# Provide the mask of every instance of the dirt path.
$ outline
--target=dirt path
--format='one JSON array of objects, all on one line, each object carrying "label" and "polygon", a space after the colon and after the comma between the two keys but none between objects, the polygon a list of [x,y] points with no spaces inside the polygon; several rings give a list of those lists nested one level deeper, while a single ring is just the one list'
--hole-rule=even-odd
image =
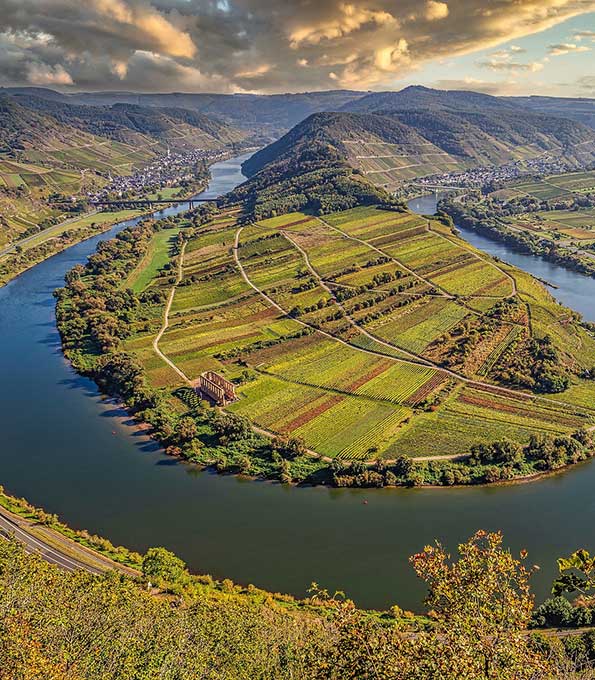
[{"label": "dirt path", "polygon": [[[430,367],[470,386],[481,388],[487,388],[491,391],[497,390],[501,393],[510,395],[517,398],[524,397],[550,404],[557,404],[575,410],[578,406],[559,400],[545,397],[469,378],[455,371],[437,365],[428,360],[428,363],[422,363],[418,360],[406,359],[390,356],[384,353],[359,347],[351,344],[298,318],[293,318],[296,322],[315,331],[326,337],[357,351],[390,360],[426,368]],[[245,271],[238,256],[239,240],[243,227],[240,227],[236,233],[233,249],[234,260],[244,281],[270,304],[285,316],[289,316],[288,312],[265,293],[252,283]],[[595,412],[595,408],[582,407],[584,411]],[[595,425],[592,429],[595,431]]]},{"label": "dirt path", "polygon": [[[345,238],[355,241],[379,253],[384,257],[388,257],[389,259],[411,275],[420,280],[434,289],[439,290],[443,296],[450,299],[455,297],[433,282],[417,273],[412,269],[406,266],[403,262],[387,253],[381,249],[373,245],[366,241],[350,235],[338,228],[330,224],[319,217],[315,217],[319,222],[325,226],[338,233]],[[430,231],[427,225],[426,228]]]},{"label": "dirt path", "polygon": [[396,350],[406,356],[418,363],[427,365],[429,367],[434,366],[431,362],[417,355],[388,342],[374,335],[358,324],[347,312],[344,306],[336,300],[333,291],[324,281],[320,275],[314,268],[311,263],[307,252],[293,239],[289,236],[287,232],[280,230],[286,239],[301,253],[308,268],[312,275],[316,278],[320,285],[332,298],[341,310],[351,326],[355,328],[364,335],[375,342],[390,349]]},{"label": "dirt path", "polygon": [[163,322],[160,330],[154,339],[152,344],[154,352],[169,366],[188,384],[191,384],[191,381],[180,368],[163,353],[159,347],[159,343],[162,337],[169,325],[169,316],[176,289],[182,279],[183,273],[183,260],[186,247],[188,241],[184,241],[180,251],[177,275],[176,280],[170,291],[163,316]]}]

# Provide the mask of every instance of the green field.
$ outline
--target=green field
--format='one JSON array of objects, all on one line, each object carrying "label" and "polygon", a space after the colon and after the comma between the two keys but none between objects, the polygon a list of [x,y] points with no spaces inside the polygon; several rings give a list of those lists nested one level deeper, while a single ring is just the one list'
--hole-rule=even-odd
[{"label": "green field", "polygon": [[516,215],[505,219],[507,223],[518,229],[522,229],[532,233],[536,233],[543,237],[558,240],[578,241],[583,244],[588,242],[595,241],[595,208],[579,208],[571,210],[561,210],[541,211]]},{"label": "green field", "polygon": [[591,192],[595,190],[595,171],[586,171],[584,172],[575,172],[549,176],[530,180],[523,180],[511,182],[507,187],[506,191],[512,191],[516,195],[528,195],[546,201],[563,198],[570,197],[573,193],[578,194]]},{"label": "green field", "polygon": [[126,285],[136,292],[140,292],[144,290],[149,283],[157,276],[159,271],[169,262],[172,247],[180,228],[168,229],[156,233],[149,248],[147,255],[135,270],[131,274],[127,280]]},{"label": "green field", "polygon": [[[324,456],[366,460],[380,457],[389,460],[403,453],[415,457],[465,454],[473,444],[508,436],[524,442],[537,433],[567,433],[593,421],[594,384],[576,378],[563,397],[568,402],[554,406],[544,399],[493,392],[494,372],[510,359],[511,346],[544,329],[583,366],[592,360],[595,342],[580,326],[565,322],[566,313],[535,280],[475,250],[438,223],[405,213],[366,207],[317,218],[296,212],[240,227],[229,213],[206,225],[188,240],[182,267],[182,282],[175,290],[169,325],[159,347],[191,380],[210,369],[236,382],[238,399],[227,407],[268,432],[302,437],[307,447]],[[148,253],[126,283],[137,290],[170,292],[173,272],[159,273],[167,263],[174,232],[166,230],[155,235]],[[152,352],[152,342],[161,322],[157,317],[137,329],[125,346],[139,356],[153,385],[170,388],[180,384],[180,378]],[[448,355],[455,356],[454,375],[441,367]],[[511,304],[513,275],[518,284],[518,303]],[[482,382],[470,388],[456,374]],[[500,302],[508,311],[490,314]]]}]

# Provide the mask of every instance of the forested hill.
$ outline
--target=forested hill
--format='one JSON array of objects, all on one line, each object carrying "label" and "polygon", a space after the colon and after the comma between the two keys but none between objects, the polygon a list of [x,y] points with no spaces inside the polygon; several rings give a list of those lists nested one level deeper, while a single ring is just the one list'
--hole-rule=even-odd
[{"label": "forested hill", "polygon": [[259,152],[245,164],[246,174],[253,175],[272,163],[286,163],[308,153],[311,144],[324,144],[377,185],[386,186],[417,177],[462,170],[473,167],[496,165],[545,157],[560,158],[571,167],[581,167],[595,162],[595,132],[583,124],[567,119],[530,112],[514,104],[486,95],[470,92],[444,92],[413,87],[396,93],[373,93],[347,105],[342,112],[315,114],[298,125],[277,141]]},{"label": "forested hill", "polygon": [[506,98],[500,98],[473,91],[451,90],[440,90],[419,86],[410,86],[398,91],[387,91],[370,93],[360,99],[346,103],[342,109],[344,111],[371,113],[380,111],[393,110],[421,109],[425,110],[476,111],[496,110],[503,111],[518,110],[518,106]]},{"label": "forested hill", "polygon": [[4,95],[0,95],[0,152],[13,151],[23,151],[29,149],[49,149],[75,143],[82,144],[91,144],[97,139],[92,135],[59,122],[55,118],[20,105],[11,97]]},{"label": "forested hill", "polygon": [[346,159],[348,154],[348,142],[368,138],[403,145],[423,144],[425,140],[416,131],[392,117],[354,113],[319,113],[311,116],[296,126],[280,139],[256,153],[243,164],[243,171],[248,176],[252,176],[270,163],[296,163],[301,159],[306,163],[316,147],[325,146],[336,151],[339,157]]},{"label": "forested hill", "polygon": [[25,95],[70,105],[102,106],[110,107],[118,103],[139,105],[143,107],[174,108],[181,108],[201,113],[245,130],[267,134],[269,139],[273,139],[289,129],[313,113],[324,111],[337,111],[347,103],[363,96],[367,93],[343,90],[266,95],[244,94],[178,93],[155,93],[108,92],[64,94],[45,88],[6,88],[6,92],[15,95]]},{"label": "forested hill", "polygon": [[147,142],[147,136],[151,141],[156,140],[174,149],[190,149],[197,148],[212,149],[240,141],[246,137],[246,133],[215,119],[189,109],[147,107],[134,104],[115,104],[111,106],[85,106],[25,94],[13,96],[15,101],[26,108],[51,116],[59,122],[86,132],[128,144],[140,144]]},{"label": "forested hill", "polygon": [[595,129],[595,99],[591,98],[576,98],[533,96],[526,97],[512,97],[507,100],[519,106],[538,112],[567,118],[584,124]]},{"label": "forested hill", "polygon": [[[312,115],[279,140],[258,152],[243,164],[243,173],[252,178],[227,196],[230,201],[242,202],[249,217],[258,219],[290,211],[308,209],[320,214],[346,209],[356,205],[391,202],[392,198],[365,178],[362,173],[347,162],[345,146],[336,141],[350,134],[358,135],[367,133],[368,129],[359,121],[370,117],[356,114],[321,113]],[[416,135],[397,122],[374,117],[379,132],[383,130],[391,139],[398,140]]]}]

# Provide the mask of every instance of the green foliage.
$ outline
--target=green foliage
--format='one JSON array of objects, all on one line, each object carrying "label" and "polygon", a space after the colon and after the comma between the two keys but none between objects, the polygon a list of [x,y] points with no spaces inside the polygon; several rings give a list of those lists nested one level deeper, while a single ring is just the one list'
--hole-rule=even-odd
[{"label": "green foliage", "polygon": [[576,669],[591,669],[595,658],[593,632],[566,641],[557,647],[543,637],[525,635],[532,605],[527,568],[502,545],[502,536],[480,532],[458,547],[458,557],[452,560],[440,545],[428,546],[411,558],[414,569],[429,588],[427,618],[423,622],[396,606],[384,614],[361,610],[341,593],[331,595],[314,584],[309,598],[299,603],[289,596],[272,595],[250,586],[242,588],[227,580],[216,584],[209,576],[189,576],[180,560],[164,549],[150,549],[144,561],[145,578],[161,580],[165,591],[146,590],[146,582],[112,572],[98,576],[90,573],[62,571],[36,554],[28,555],[16,541],[0,541],[0,680],[192,680],[196,678],[238,680],[480,680],[549,680],[572,677]]},{"label": "green foliage", "polygon": [[595,589],[595,556],[591,557],[588,551],[584,549],[579,549],[566,558],[558,558],[558,567],[560,575],[554,582],[552,590],[553,595],[559,595],[563,593],[573,593],[578,592],[584,594],[589,593]]},{"label": "green foliage", "polygon": [[242,593],[229,582],[226,588],[215,589],[208,578],[197,580],[185,587],[180,598],[152,595],[133,580],[113,572],[98,576],[83,571],[67,572],[45,562],[37,555],[28,556],[16,542],[0,541],[0,680],[57,680],[194,680],[198,678],[217,680],[267,680],[271,678],[315,678],[308,670],[311,658],[331,643],[324,621],[319,617],[275,603],[270,596],[260,591]]},{"label": "green foliage", "polygon": [[142,574],[148,579],[158,583],[181,584],[187,581],[189,576],[185,563],[173,553],[161,547],[149,548],[143,559],[142,564]]}]

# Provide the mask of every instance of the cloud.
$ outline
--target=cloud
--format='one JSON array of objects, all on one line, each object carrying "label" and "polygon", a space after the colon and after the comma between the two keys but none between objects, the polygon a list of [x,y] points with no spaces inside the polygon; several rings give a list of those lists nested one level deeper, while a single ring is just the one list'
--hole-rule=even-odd
[{"label": "cloud", "polygon": [[263,64],[251,70],[243,71],[237,73],[235,77],[240,80],[245,79],[255,79],[260,78],[271,70],[271,64]]},{"label": "cloud", "polygon": [[395,22],[395,18],[387,11],[375,11],[349,3],[340,3],[333,17],[323,18],[319,23],[305,24],[291,30],[289,34],[291,48],[296,48],[305,43],[315,45],[325,40],[335,40],[345,36],[369,24],[383,25]]},{"label": "cloud", "polygon": [[562,43],[560,44],[553,44],[548,46],[548,54],[555,56],[565,55],[574,52],[582,52],[589,51],[590,48],[572,43]]},{"label": "cloud", "polygon": [[449,13],[449,8],[447,3],[434,0],[429,0],[426,4],[425,14],[426,20],[433,21],[443,19],[447,17]]},{"label": "cloud", "polygon": [[[572,17],[595,10],[595,0],[469,0],[446,1],[430,0],[213,0],[0,0],[0,81],[6,84],[28,84],[31,72],[67,82],[60,65],[77,89],[177,90],[202,89],[222,92],[252,90],[267,92],[316,89],[334,87],[382,88],[405,78],[429,63],[485,50],[507,53],[486,58],[484,67],[495,72],[530,75],[541,68],[540,62],[522,63],[523,48],[514,45],[503,51],[497,47],[552,27]],[[571,44],[579,44],[578,35]]]},{"label": "cloud", "polygon": [[493,58],[486,61],[478,62],[478,66],[494,71],[527,72],[532,73],[536,73],[542,70],[544,66],[543,63],[537,61],[533,62],[524,63],[507,60],[502,60],[498,58]]},{"label": "cloud", "polygon": [[580,89],[587,90],[595,93],[595,76],[583,76],[577,80],[577,84]]},{"label": "cloud", "polygon": [[28,69],[28,82],[33,85],[39,86],[58,85],[72,85],[73,81],[71,75],[67,72],[63,66],[59,64],[53,67],[43,64],[31,64]]},{"label": "cloud", "polygon": [[585,38],[590,38],[595,40],[595,31],[589,30],[582,30],[584,31],[579,31],[574,33],[572,37],[575,41],[580,41]]}]

